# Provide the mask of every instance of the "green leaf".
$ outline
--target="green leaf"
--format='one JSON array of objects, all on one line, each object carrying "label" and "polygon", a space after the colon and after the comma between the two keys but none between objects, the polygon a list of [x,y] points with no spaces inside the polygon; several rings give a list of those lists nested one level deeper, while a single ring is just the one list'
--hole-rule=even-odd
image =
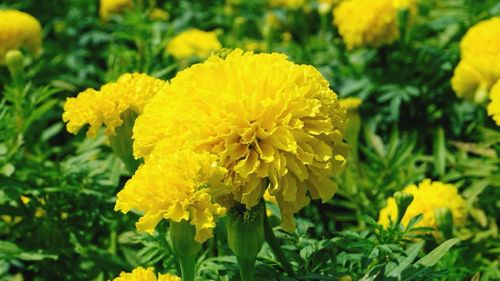
[{"label": "green leaf", "polygon": [[414,260],[417,256],[419,252],[422,248],[425,241],[421,241],[410,246],[408,250],[407,251],[407,257],[403,259],[399,265],[388,273],[387,277],[397,277],[399,280],[401,277],[401,273],[408,267],[409,267]]},{"label": "green leaf", "polygon": [[443,128],[438,128],[435,135],[433,147],[434,160],[434,164],[436,171],[436,173],[440,176],[441,176],[445,173],[446,157],[446,153],[445,134]]},{"label": "green leaf", "polygon": [[458,238],[453,238],[444,242],[428,254],[415,263],[417,264],[415,265],[420,265],[428,267],[430,267],[436,264],[449,250],[452,247],[460,241],[460,239]]}]

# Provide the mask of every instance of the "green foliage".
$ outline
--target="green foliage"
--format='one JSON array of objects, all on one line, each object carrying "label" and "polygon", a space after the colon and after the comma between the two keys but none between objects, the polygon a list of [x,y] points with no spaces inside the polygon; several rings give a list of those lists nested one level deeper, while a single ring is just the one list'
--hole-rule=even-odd
[{"label": "green foliage", "polygon": [[[316,1],[307,1],[307,8],[295,10],[266,6],[266,1],[155,1],[171,16],[168,21],[149,19],[150,1],[138,1],[142,6],[105,22],[98,18],[98,1],[79,0],[27,1],[8,0],[0,2],[0,8],[16,8],[30,13],[40,20],[44,29],[43,54],[39,57],[25,55],[22,80],[12,77],[6,67],[0,65],[0,280],[108,280],[137,266],[154,266],[158,272],[180,273],[166,234],[170,230],[166,223],[161,223],[153,235],[135,232],[135,214],[124,216],[114,211],[115,195],[124,185],[130,174],[108,145],[103,134],[94,139],[85,138],[84,131],[73,137],[65,131],[61,117],[64,100],[89,87],[97,88],[126,72],[145,72],[162,79],[169,79],[199,59],[179,62],[165,52],[165,45],[175,34],[190,27],[217,31],[224,48],[243,48],[250,41],[261,43],[261,51],[285,52],[294,62],[310,64],[318,68],[340,97],[358,97],[364,100],[359,110],[361,125],[358,138],[349,141],[354,155],[341,175],[335,178],[340,190],[332,200],[323,204],[315,201],[299,213],[297,231],[288,234],[278,227],[279,213],[277,206],[268,205],[273,214],[269,219],[284,256],[276,256],[271,245],[265,243],[257,258],[255,280],[296,280],[283,263],[283,258],[289,261],[299,280],[378,280],[500,280],[498,227],[500,188],[500,132],[482,107],[456,98],[450,86],[450,78],[459,59],[459,41],[469,27],[481,20],[500,15],[500,4],[495,0],[419,0],[419,16],[414,24],[401,30],[403,35],[397,43],[377,49],[347,50],[332,23],[332,14],[318,14]],[[378,225],[376,219],[387,197],[426,177],[455,184],[466,200],[469,216],[466,226],[454,230],[454,238],[441,242],[426,234],[430,229],[415,227],[421,217],[417,216],[406,226],[394,223],[387,228]],[[225,218],[217,224],[215,238],[206,242],[197,258],[197,280],[239,281],[236,259],[227,245]],[[280,24],[274,25],[268,20],[272,15]]]}]

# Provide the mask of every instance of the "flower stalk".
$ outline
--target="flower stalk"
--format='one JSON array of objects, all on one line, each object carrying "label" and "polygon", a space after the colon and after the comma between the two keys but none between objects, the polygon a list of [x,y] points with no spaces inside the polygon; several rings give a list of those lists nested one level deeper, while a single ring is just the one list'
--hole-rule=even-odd
[{"label": "flower stalk", "polygon": [[[298,278],[296,274],[293,270],[292,266],[286,257],[278,241],[275,236],[269,221],[268,217],[267,217],[264,212],[264,225],[265,239],[275,255],[277,260],[278,260],[283,267],[285,271],[291,277]],[[265,213],[265,208],[264,211]]]}]

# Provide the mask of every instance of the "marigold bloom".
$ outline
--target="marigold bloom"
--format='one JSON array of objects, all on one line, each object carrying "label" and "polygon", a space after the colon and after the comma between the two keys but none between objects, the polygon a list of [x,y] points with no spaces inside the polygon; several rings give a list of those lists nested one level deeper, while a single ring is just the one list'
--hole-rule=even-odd
[{"label": "marigold bloom", "polygon": [[493,120],[495,121],[498,126],[500,126],[500,80],[498,80],[496,84],[492,87],[490,95],[490,99],[491,101],[487,107],[488,115],[492,116]]},{"label": "marigold bloom", "polygon": [[99,91],[92,89],[88,89],[82,92],[75,98],[68,98],[64,106],[63,121],[67,123],[67,130],[71,133],[75,134],[84,126],[88,124],[89,128],[86,134],[90,137],[95,136],[103,123],[106,127],[105,133],[108,135],[115,135],[115,128],[119,127],[123,123],[122,114],[129,110],[137,114],[141,113],[144,106],[158,91],[165,83],[163,80],[157,79],[144,74],[135,73],[131,74],[127,73],[120,76],[116,82],[109,83],[103,86]]},{"label": "marigold bloom", "polygon": [[396,21],[396,17],[397,13],[396,9],[390,0],[347,0],[340,3],[334,11],[334,23],[338,28],[339,32],[348,48],[350,49],[362,46],[366,46],[377,47],[382,45],[389,44],[396,40],[398,36],[398,31]]},{"label": "marigold bloom", "polygon": [[217,165],[215,156],[204,153],[200,154],[190,151],[179,151],[172,154],[166,155],[157,151],[156,155],[151,155],[146,163],[140,167],[135,174],[126,184],[124,189],[118,193],[115,209],[126,213],[132,209],[136,209],[145,213],[136,224],[137,229],[152,233],[156,226],[163,218],[177,222],[185,220],[195,227],[196,231],[195,240],[201,244],[213,235],[213,229],[215,225],[215,219],[225,213],[225,209],[216,203],[212,203],[212,195],[217,196],[223,195],[219,190],[228,190],[223,181],[227,171]]},{"label": "marigold bloom", "polygon": [[40,51],[42,42],[42,36],[41,34],[42,28],[38,20],[29,14],[15,10],[0,10],[0,63],[4,63],[5,55],[9,50],[25,48],[32,53],[36,54]]},{"label": "marigold bloom", "polygon": [[153,268],[150,267],[146,269],[139,267],[134,269],[131,273],[121,272],[119,276],[113,279],[113,281],[181,281],[181,278],[171,274],[159,274],[157,278]]},{"label": "marigold bloom", "polygon": [[221,44],[217,38],[217,35],[215,31],[208,32],[197,29],[190,29],[180,33],[171,40],[167,45],[166,51],[177,59],[180,60],[190,58],[195,56],[200,58],[204,58],[208,57],[211,53],[218,50],[222,48]]},{"label": "marigold bloom", "polygon": [[107,20],[114,14],[119,14],[133,6],[132,0],[100,0],[100,5],[99,14],[102,20]]},{"label": "marigold bloom", "polygon": [[480,103],[486,101],[491,88],[500,77],[500,17],[496,17],[480,22],[469,29],[460,42],[461,60],[455,70],[451,81],[452,87],[457,96]]},{"label": "marigold bloom", "polygon": [[341,2],[334,10],[334,23],[338,28],[339,32],[348,48],[351,49],[362,46],[377,47],[393,43],[399,36],[399,32],[397,22],[397,17],[398,9],[409,9],[411,14],[416,13],[416,4],[414,0],[399,1],[397,0],[347,0]]},{"label": "marigold bloom", "polygon": [[232,192],[233,199],[251,208],[259,202],[267,188],[270,194],[276,197],[282,214],[282,226],[287,229],[294,229],[293,214],[309,203],[309,195],[314,199],[330,200],[338,187],[330,178],[344,165],[347,149],[343,141],[347,111],[340,105],[336,95],[329,87],[328,83],[314,67],[306,65],[297,65],[291,62],[283,54],[256,54],[235,50],[223,58],[213,56],[203,63],[195,65],[179,73],[145,108],[144,112],[137,120],[134,130],[134,153],[136,157],[146,157],[153,149],[174,150],[178,147],[209,152],[218,156],[220,164],[227,169],[234,188]]},{"label": "marigold bloom", "polygon": [[[409,185],[402,191],[411,193],[414,197],[401,221],[403,225],[407,225],[410,219],[419,214],[423,214],[423,219],[415,226],[422,227],[431,227],[436,228],[438,227],[435,216],[434,211],[440,208],[449,208],[453,216],[453,222],[455,226],[461,226],[465,224],[467,214],[465,201],[462,196],[458,193],[457,188],[452,184],[448,184],[437,181],[433,182],[429,179],[426,179],[417,185]],[[380,211],[379,219],[379,223],[384,226],[388,226],[390,221],[395,222],[397,218],[397,205],[394,197],[388,198],[386,206]]]}]

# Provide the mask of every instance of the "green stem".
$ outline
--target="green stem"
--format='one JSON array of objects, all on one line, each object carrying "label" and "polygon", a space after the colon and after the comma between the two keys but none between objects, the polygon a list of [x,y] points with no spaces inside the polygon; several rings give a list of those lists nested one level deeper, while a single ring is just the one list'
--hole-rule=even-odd
[{"label": "green stem", "polygon": [[181,272],[182,280],[185,281],[194,281],[195,279],[195,271],[196,255],[192,255],[190,256],[179,256],[179,259],[181,268]]},{"label": "green stem", "polygon": [[256,260],[256,258],[250,259],[246,258],[236,257],[237,259],[238,264],[240,272],[241,281],[253,281],[254,279],[254,268]]},{"label": "green stem", "polygon": [[[264,214],[264,225],[265,239],[268,244],[274,253],[277,259],[280,263],[289,276],[296,278],[298,278],[292,267],[292,266],[286,257],[278,242],[270,225],[268,218],[266,214]],[[264,211],[265,213],[265,208]]]}]

